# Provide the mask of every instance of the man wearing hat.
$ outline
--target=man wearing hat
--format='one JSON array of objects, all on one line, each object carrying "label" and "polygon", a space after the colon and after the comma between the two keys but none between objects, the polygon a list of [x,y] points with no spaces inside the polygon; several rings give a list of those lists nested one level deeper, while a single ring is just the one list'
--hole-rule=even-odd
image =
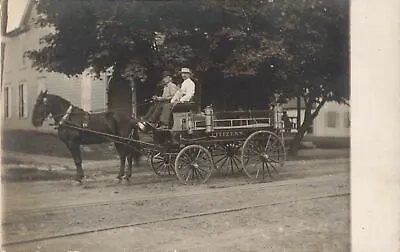
[{"label": "man wearing hat", "polygon": [[160,115],[162,109],[162,105],[168,103],[173,98],[175,94],[178,90],[179,88],[172,82],[172,78],[170,72],[164,70],[163,74],[162,85],[164,86],[162,96],[153,96],[152,98],[155,103],[154,105],[150,107],[150,108],[146,114],[143,118],[144,121],[151,122],[156,122]]},{"label": "man wearing hat", "polygon": [[191,79],[192,73],[190,69],[188,68],[182,68],[180,72],[183,80],[184,80],[181,85],[181,87],[175,94],[172,98],[169,104],[164,104],[161,112],[160,119],[161,126],[165,126],[164,127],[168,125],[172,109],[178,103],[182,103],[191,101],[194,95],[195,91],[195,84]]}]

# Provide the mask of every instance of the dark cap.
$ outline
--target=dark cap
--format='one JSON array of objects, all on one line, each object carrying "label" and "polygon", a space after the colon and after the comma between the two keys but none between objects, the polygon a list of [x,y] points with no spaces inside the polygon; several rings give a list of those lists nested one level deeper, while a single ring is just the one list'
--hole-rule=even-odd
[{"label": "dark cap", "polygon": [[162,77],[165,77],[170,76],[171,77],[172,76],[170,72],[169,71],[165,71],[162,73]]}]

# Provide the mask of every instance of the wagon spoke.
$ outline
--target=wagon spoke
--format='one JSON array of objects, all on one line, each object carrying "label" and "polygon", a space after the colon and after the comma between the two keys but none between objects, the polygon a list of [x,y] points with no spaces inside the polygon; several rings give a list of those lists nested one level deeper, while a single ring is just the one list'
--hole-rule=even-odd
[{"label": "wagon spoke", "polygon": [[255,142],[251,144],[251,148],[248,150],[253,151],[257,154],[263,153],[262,152],[262,148]]},{"label": "wagon spoke", "polygon": [[223,157],[214,162],[215,163],[219,163],[221,160],[229,158],[225,155]]},{"label": "wagon spoke", "polygon": [[281,162],[277,160],[270,157],[269,160],[270,161],[274,163],[280,164]]},{"label": "wagon spoke", "polygon": [[266,151],[268,147],[269,141],[270,143],[271,135],[269,135],[266,146],[265,145],[265,150],[263,151]]},{"label": "wagon spoke", "polygon": [[229,158],[227,156],[226,160],[225,158],[220,167],[223,167],[226,162]]},{"label": "wagon spoke", "polygon": [[186,182],[187,182],[192,172],[192,171],[190,168],[188,174],[187,172]]},{"label": "wagon spoke", "polygon": [[258,168],[256,173],[255,178],[258,178],[259,173],[260,169],[259,170]]},{"label": "wagon spoke", "polygon": [[207,170],[201,168],[201,170],[200,168],[198,172],[199,174],[202,179],[206,177],[207,175]]},{"label": "wagon spoke", "polygon": [[235,157],[232,159],[232,160],[238,170],[240,170],[240,168],[237,162],[237,159],[239,158]]},{"label": "wagon spoke", "polygon": [[269,167],[267,162],[264,163],[263,161],[264,166],[267,168],[268,174],[271,179],[272,175]]},{"label": "wagon spoke", "polygon": [[197,169],[192,168],[193,179],[198,180],[198,174]]},{"label": "wagon spoke", "polygon": [[273,162],[268,162],[269,165],[273,168],[276,173],[280,173],[279,172],[276,167],[276,166],[271,163]]},{"label": "wagon spoke", "polygon": [[204,167],[198,167],[197,170],[197,172],[203,174],[208,175],[206,174],[210,171]]},{"label": "wagon spoke", "polygon": [[[197,170],[198,175],[202,178],[204,178],[204,174],[202,172],[198,171]],[[200,170],[206,172],[204,170],[200,169]]]},{"label": "wagon spoke", "polygon": [[201,153],[201,149],[200,148],[195,159],[196,161],[198,159]]},{"label": "wagon spoke", "polygon": [[189,163],[193,162],[193,157],[186,153],[184,154],[186,155],[184,155],[180,158],[188,164],[191,164]]}]

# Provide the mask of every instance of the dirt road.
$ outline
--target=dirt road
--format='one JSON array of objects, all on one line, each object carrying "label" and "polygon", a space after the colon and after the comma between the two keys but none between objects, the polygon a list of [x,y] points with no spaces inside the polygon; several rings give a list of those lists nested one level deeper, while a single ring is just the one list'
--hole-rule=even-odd
[{"label": "dirt road", "polygon": [[5,251],[39,251],[58,252],[77,251],[81,252],[92,251],[100,252],[111,251],[308,251],[349,251],[350,244],[349,231],[349,168],[348,159],[297,162],[285,167],[280,176],[270,183],[252,183],[243,175],[222,177],[214,175],[205,185],[195,186],[181,186],[175,178],[160,178],[149,172],[138,173],[130,183],[120,184],[112,183],[113,175],[93,176],[81,186],[74,186],[69,180],[4,184],[5,198],[4,218],[3,222]]}]

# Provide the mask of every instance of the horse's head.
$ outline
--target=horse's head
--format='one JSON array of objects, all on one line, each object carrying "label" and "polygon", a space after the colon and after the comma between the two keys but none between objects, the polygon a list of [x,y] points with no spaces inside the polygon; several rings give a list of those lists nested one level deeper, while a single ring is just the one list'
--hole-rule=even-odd
[{"label": "horse's head", "polygon": [[42,126],[43,125],[43,121],[47,118],[50,112],[48,108],[48,101],[47,94],[47,90],[45,91],[41,91],[38,96],[36,100],[35,107],[34,105],[32,116],[32,124],[36,127]]}]

